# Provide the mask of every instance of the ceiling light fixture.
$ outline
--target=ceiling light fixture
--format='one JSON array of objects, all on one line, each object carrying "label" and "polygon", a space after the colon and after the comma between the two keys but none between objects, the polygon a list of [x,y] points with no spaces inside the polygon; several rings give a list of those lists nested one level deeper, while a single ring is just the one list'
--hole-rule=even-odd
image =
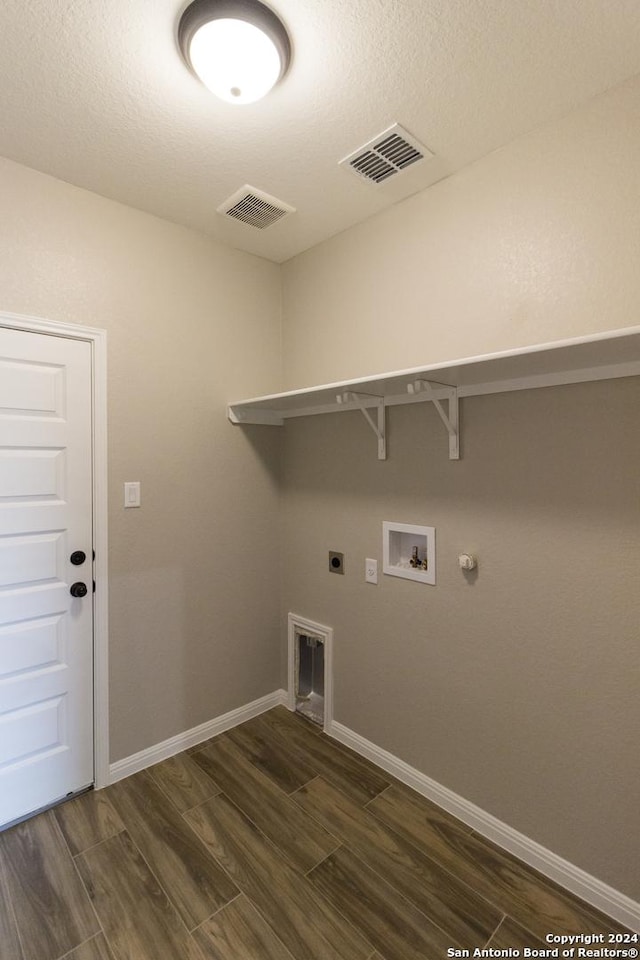
[{"label": "ceiling light fixture", "polygon": [[178,44],[187,65],[214,94],[226,101],[241,104],[254,102],[265,96],[287,71],[291,57],[291,44],[285,27],[273,11],[258,0],[194,0],[185,10],[180,19],[178,29]]}]

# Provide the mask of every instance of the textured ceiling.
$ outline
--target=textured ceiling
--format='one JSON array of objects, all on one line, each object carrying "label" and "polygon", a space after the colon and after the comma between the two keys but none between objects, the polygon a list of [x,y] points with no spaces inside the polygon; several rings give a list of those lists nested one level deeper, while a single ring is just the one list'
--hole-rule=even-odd
[{"label": "textured ceiling", "polygon": [[[175,31],[182,7],[176,0],[4,0],[0,6],[0,154],[118,201],[207,233],[244,250],[281,261],[376,213],[399,197],[421,189],[640,71],[640,5],[634,0],[352,0],[273,0],[292,37],[295,59],[285,79],[263,102],[238,107],[218,101],[187,71],[175,47]],[[337,161],[397,121],[435,153],[435,158],[383,186],[368,185],[339,167]],[[220,203],[246,182],[298,208],[296,213],[263,231],[226,220],[215,212]]]}]

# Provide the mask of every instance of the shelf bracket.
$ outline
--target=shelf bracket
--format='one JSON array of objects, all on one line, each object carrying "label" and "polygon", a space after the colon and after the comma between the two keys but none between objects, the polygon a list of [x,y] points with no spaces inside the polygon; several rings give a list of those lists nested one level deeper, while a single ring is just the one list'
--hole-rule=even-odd
[{"label": "shelf bracket", "polygon": [[[378,444],[378,460],[386,460],[386,422],[384,397],[350,391],[346,391],[336,396],[337,404],[345,404],[353,402],[362,413],[377,438]],[[377,410],[377,424],[367,410],[367,406],[374,406]]]},{"label": "shelf bracket", "polygon": [[[422,379],[417,379],[407,385],[407,390],[409,394],[423,393],[434,405],[449,434],[449,459],[456,460],[460,459],[459,442],[459,401],[457,388],[450,385]],[[448,405],[448,414],[440,401],[435,395],[434,386],[438,393],[443,393]]]}]

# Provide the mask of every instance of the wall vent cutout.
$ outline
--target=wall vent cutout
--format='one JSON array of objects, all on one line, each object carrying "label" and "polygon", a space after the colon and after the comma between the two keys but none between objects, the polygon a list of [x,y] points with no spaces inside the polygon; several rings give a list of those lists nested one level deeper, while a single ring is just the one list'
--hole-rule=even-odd
[{"label": "wall vent cutout", "polygon": [[401,173],[414,164],[431,158],[435,155],[398,124],[394,124],[376,137],[341,160],[339,164],[363,179],[375,184],[379,184]]},{"label": "wall vent cutout", "polygon": [[288,616],[288,688],[287,705],[291,711],[295,711],[323,727],[326,733],[330,728],[333,718],[333,631],[331,627],[325,626],[290,612]]},{"label": "wall vent cutout", "polygon": [[244,185],[218,207],[216,212],[258,229],[265,229],[286,216],[295,212],[295,208],[288,204],[250,185]]}]

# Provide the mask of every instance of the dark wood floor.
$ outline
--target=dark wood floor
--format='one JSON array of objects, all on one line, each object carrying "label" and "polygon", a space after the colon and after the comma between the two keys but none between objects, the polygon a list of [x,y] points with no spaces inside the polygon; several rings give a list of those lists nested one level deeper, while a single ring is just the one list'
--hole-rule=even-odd
[{"label": "dark wood floor", "polygon": [[472,832],[469,828],[282,707],[97,793],[93,791],[0,834],[0,958],[9,960],[253,960],[445,960],[448,948],[541,946],[545,934],[603,932],[622,928]]}]

